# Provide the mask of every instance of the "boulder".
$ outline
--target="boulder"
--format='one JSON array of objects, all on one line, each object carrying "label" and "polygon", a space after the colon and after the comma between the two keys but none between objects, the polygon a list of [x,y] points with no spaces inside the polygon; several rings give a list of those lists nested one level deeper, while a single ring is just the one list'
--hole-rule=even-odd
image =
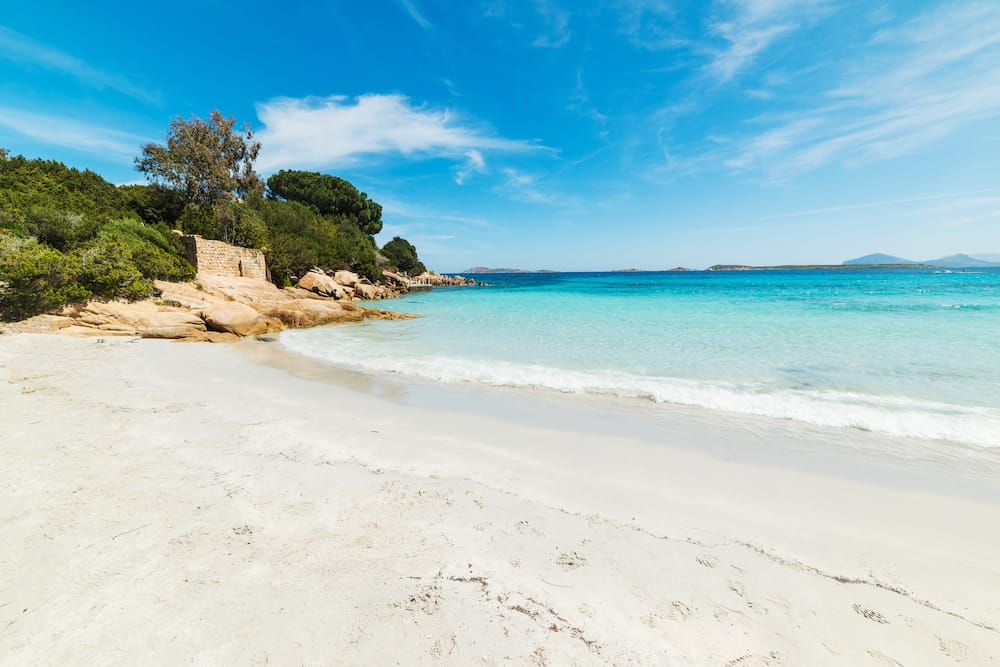
[{"label": "boulder", "polygon": [[208,330],[216,332],[233,334],[241,337],[258,335],[266,332],[270,329],[268,321],[260,315],[257,310],[245,304],[234,302],[214,303],[200,313]]},{"label": "boulder", "polygon": [[382,274],[388,287],[404,291],[409,287],[409,280],[400,274],[387,270],[383,270]]},{"label": "boulder", "polygon": [[355,287],[355,294],[360,297],[369,300],[375,299],[377,295],[377,288],[369,283],[359,282]]},{"label": "boulder", "polygon": [[339,299],[345,298],[347,294],[344,287],[332,278],[315,269],[306,273],[298,282],[299,287],[323,296]]},{"label": "boulder", "polygon": [[310,299],[295,299],[273,307],[264,314],[278,320],[284,325],[290,328],[305,328],[327,324],[358,321],[364,319],[364,311],[348,303]]},{"label": "boulder", "polygon": [[179,339],[202,340],[206,339],[206,332],[189,326],[176,325],[172,326],[150,327],[142,330],[139,335],[143,338],[162,339]]},{"label": "boulder", "polygon": [[353,272],[345,270],[335,271],[334,280],[342,286],[354,288],[361,282],[359,276]]}]

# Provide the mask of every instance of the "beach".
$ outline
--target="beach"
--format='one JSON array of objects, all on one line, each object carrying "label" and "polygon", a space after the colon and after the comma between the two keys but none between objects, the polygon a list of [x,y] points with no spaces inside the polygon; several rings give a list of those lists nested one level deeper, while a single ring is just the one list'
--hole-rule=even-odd
[{"label": "beach", "polygon": [[366,664],[987,665],[1000,663],[1000,532],[1000,459],[993,450],[679,407],[652,411],[621,401],[513,391],[439,387],[330,370],[259,341],[223,346],[22,334],[0,334],[0,661],[4,664]]}]

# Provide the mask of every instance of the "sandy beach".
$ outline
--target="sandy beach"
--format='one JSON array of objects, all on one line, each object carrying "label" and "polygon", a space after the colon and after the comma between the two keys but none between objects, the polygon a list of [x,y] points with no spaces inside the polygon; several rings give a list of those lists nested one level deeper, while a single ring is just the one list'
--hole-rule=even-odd
[{"label": "sandy beach", "polygon": [[0,339],[0,659],[3,665],[129,664],[483,665],[1000,665],[1000,453],[985,449],[799,426],[787,422],[591,399],[415,385],[328,372],[255,340],[228,346],[5,333]]}]

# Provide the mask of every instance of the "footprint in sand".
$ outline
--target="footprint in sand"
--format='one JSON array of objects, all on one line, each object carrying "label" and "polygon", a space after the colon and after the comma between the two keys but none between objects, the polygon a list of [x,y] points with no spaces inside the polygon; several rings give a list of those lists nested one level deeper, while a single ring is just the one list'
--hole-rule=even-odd
[{"label": "footprint in sand", "polygon": [[697,563],[706,567],[712,568],[716,567],[718,563],[718,559],[714,556],[709,554],[701,554],[695,558]]},{"label": "footprint in sand", "polygon": [[904,667],[904,665],[898,661],[876,650],[868,650],[867,652],[871,658],[875,661],[876,664],[885,666],[886,667]]},{"label": "footprint in sand", "polygon": [[694,613],[689,606],[683,602],[678,600],[673,600],[670,605],[670,610],[668,613],[668,617],[672,620],[685,620]]},{"label": "footprint in sand", "polygon": [[889,622],[883,615],[876,611],[863,607],[856,603],[852,605],[855,612],[874,622],[882,624],[888,624]]},{"label": "footprint in sand", "polygon": [[580,567],[586,564],[587,559],[576,552],[573,552],[568,554],[564,553],[560,555],[556,562],[559,567],[565,570],[572,570]]},{"label": "footprint in sand", "polygon": [[972,651],[969,646],[955,640],[945,639],[938,637],[940,650],[945,654],[957,661],[962,662],[972,657]]}]

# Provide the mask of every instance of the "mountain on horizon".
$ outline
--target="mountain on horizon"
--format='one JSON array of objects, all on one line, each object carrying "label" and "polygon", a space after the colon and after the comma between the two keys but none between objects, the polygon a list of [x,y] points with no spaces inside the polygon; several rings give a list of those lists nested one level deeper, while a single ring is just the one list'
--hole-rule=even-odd
[{"label": "mountain on horizon", "polygon": [[980,254],[970,255],[970,256],[975,259],[993,263],[1000,263],[1000,253],[978,253]]},{"label": "mountain on horizon", "polygon": [[904,264],[908,265],[921,264],[919,262],[891,255],[879,253],[875,253],[856,258],[847,260],[842,262],[843,265],[881,265]]},{"label": "mountain on horizon", "polygon": [[998,267],[1000,264],[992,262],[976,259],[966,254],[957,254],[949,256],[923,262],[924,263],[945,268],[977,268]]},{"label": "mountain on horizon", "polygon": [[877,253],[843,261],[842,265],[848,266],[859,265],[926,265],[944,268],[981,268],[1000,267],[1000,255],[986,255],[972,256],[965,254],[959,254],[923,261],[915,261],[887,254]]}]

